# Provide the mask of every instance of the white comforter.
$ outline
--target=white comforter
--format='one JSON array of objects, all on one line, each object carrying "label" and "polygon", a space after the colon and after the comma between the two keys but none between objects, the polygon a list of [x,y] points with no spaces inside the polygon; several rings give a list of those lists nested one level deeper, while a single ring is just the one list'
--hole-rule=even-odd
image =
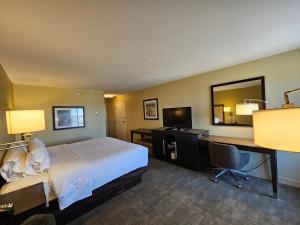
[{"label": "white comforter", "polygon": [[148,162],[148,151],[145,147],[111,138],[106,137],[106,138],[95,139],[66,145],[61,145],[48,148],[51,159],[51,166],[49,170],[49,173],[53,188],[55,193],[58,198],[60,209],[64,209],[73,203],[77,201],[92,195],[92,191],[113,180],[132,171],[141,167],[147,166]]},{"label": "white comforter", "polygon": [[93,192],[91,175],[88,166],[87,162],[80,157],[80,156],[69,151],[66,145],[62,145],[50,151],[50,154],[52,164],[49,170],[49,174],[51,179],[53,189],[55,193],[58,198],[60,209],[64,209],[73,203],[84,198],[91,196]]}]

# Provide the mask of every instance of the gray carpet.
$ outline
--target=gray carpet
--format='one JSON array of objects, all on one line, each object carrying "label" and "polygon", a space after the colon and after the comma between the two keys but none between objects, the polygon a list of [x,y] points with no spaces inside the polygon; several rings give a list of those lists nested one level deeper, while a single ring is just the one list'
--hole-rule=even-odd
[{"label": "gray carpet", "polygon": [[91,225],[98,224],[113,225],[126,224],[130,225],[149,224],[157,225],[164,224],[184,224],[189,225],[196,224],[207,225],[211,224],[218,225],[226,225],[230,224],[237,225],[283,225],[300,224],[300,189],[297,189],[283,185],[279,185],[278,199],[276,200],[270,197],[272,193],[272,186],[270,182],[262,179],[252,178],[248,181],[243,181],[244,189],[237,189],[234,185],[234,181],[228,175],[221,179],[219,183],[210,182],[210,173],[197,172],[186,169],[156,159],[150,158],[150,170],[143,177],[143,182],[137,186],[89,212],[83,215],[68,225],[75,225],[84,224]]}]

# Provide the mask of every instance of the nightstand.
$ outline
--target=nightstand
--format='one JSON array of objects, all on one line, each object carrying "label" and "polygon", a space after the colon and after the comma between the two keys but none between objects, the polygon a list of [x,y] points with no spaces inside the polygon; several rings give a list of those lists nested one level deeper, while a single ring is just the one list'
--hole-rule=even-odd
[{"label": "nightstand", "polygon": [[0,224],[13,224],[14,207],[14,204],[12,203],[7,203],[1,202],[0,205]]},{"label": "nightstand", "polygon": [[43,183],[39,183],[25,188],[14,191],[6,194],[0,195],[0,204],[7,204],[12,203],[13,205],[12,210],[8,212],[3,212],[2,214],[2,218],[0,215],[0,224],[11,224],[21,221],[31,215],[30,214],[26,212],[38,206],[45,204],[46,200],[45,196]]}]

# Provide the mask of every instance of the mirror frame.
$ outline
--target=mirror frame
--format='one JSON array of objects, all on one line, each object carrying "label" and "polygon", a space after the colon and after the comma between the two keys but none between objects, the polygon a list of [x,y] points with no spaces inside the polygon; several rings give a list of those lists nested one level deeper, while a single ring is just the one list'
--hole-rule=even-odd
[{"label": "mirror frame", "polygon": [[[238,126],[247,127],[253,127],[253,125],[239,124],[219,124],[215,123],[214,118],[214,104],[215,106],[214,99],[214,93],[213,91],[215,87],[223,86],[228,85],[240,83],[252,81],[256,80],[260,80],[261,81],[261,85],[262,99],[260,100],[266,101],[265,88],[265,78],[264,76],[260,76],[258,77],[257,77],[246,79],[229,82],[213,85],[211,85],[211,119],[212,125],[223,126],[235,126],[240,127]],[[263,103],[263,109],[266,109],[266,105],[267,104]]]}]

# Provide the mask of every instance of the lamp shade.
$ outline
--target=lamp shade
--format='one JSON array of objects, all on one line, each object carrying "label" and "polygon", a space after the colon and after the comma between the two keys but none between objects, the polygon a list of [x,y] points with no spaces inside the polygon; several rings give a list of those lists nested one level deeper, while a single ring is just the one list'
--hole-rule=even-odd
[{"label": "lamp shade", "polygon": [[13,134],[26,133],[38,131],[45,130],[45,121],[44,110],[15,110],[13,111],[6,111],[6,115],[7,127],[8,134]]},{"label": "lamp shade", "polygon": [[300,152],[300,108],[289,108],[287,109],[281,109],[267,110],[255,111],[253,114],[254,143],[260,146],[272,149],[294,152]]},{"label": "lamp shade", "polygon": [[229,107],[224,107],[224,112],[230,112],[231,110],[231,108]]},{"label": "lamp shade", "polygon": [[252,115],[253,113],[253,111],[255,111],[259,110],[259,105],[256,103],[242,103],[240,104],[236,104],[236,114],[239,115]]}]

